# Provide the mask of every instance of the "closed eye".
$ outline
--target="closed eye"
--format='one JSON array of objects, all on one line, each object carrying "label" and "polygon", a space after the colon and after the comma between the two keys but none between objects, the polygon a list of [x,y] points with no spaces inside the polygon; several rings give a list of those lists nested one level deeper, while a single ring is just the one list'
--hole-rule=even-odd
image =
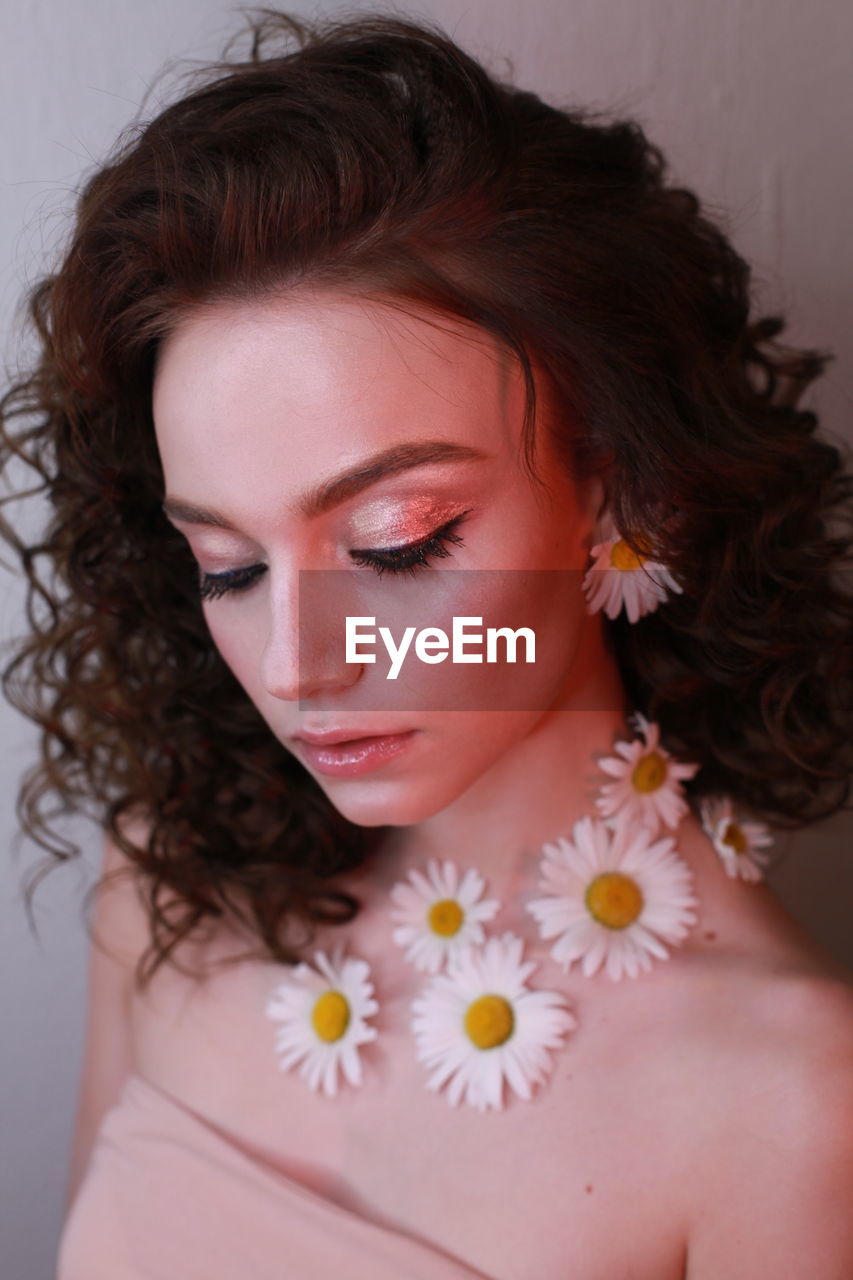
[{"label": "closed eye", "polygon": [[267,568],[266,564],[258,564],[242,568],[214,574],[199,572],[199,594],[202,600],[209,600],[218,598],[232,591],[242,591],[253,585],[256,580],[263,575]]},{"label": "closed eye", "polygon": [[[453,518],[426,539],[404,546],[380,549],[350,549],[349,554],[355,563],[373,569],[380,578],[383,573],[408,573],[412,576],[420,569],[430,567],[430,560],[451,557],[450,544],[463,546],[463,540],[455,531],[471,512],[469,508]],[[267,572],[267,564],[257,564],[213,574],[200,571],[198,583],[199,596],[203,600],[215,600],[229,593],[246,591]]]},{"label": "closed eye", "polygon": [[349,553],[356,564],[372,568],[380,577],[386,572],[393,574],[407,572],[412,576],[420,569],[430,567],[430,559],[446,558],[452,555],[449,544],[463,545],[463,539],[454,531],[470,513],[469,509],[453,518],[426,539],[402,546],[383,549],[351,549]]}]

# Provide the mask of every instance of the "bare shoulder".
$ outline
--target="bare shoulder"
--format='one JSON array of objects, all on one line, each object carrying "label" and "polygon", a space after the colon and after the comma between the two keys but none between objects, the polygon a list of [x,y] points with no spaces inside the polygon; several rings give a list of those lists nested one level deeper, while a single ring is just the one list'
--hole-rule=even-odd
[{"label": "bare shoulder", "polygon": [[[137,960],[149,941],[149,921],[141,890],[141,882],[138,870],[112,838],[105,834],[100,878],[98,882],[92,921],[92,942],[95,950],[106,954],[125,974],[129,982]],[[121,827],[126,838],[136,844],[144,844],[150,829],[150,820],[137,816],[123,821]]]},{"label": "bare shoulder", "polygon": [[[87,972],[86,1026],[66,1189],[66,1209],[74,1200],[86,1170],[96,1135],[106,1112],[116,1103],[125,1080],[134,1068],[136,1057],[132,1010],[133,981],[137,961],[148,942],[148,920],[131,862],[109,835],[104,838],[100,874],[93,906]],[[136,823],[123,826],[124,833],[135,841],[146,838],[147,824]]]},{"label": "bare shoulder", "polygon": [[778,972],[795,972],[844,978],[845,973],[819,944],[793,917],[766,882],[753,883],[728,876],[711,841],[696,818],[691,815],[678,827],[677,850],[690,867],[699,904],[699,920],[690,942],[691,948],[728,956],[731,961],[749,965],[750,960]]},{"label": "bare shoulder", "polygon": [[779,976],[750,984],[733,1006],[734,1016],[718,1042],[713,1081],[705,1070],[707,1116],[692,1154],[693,1171],[687,1228],[687,1280],[713,1280],[721,1275],[744,1276],[752,1280],[806,1273],[813,1280],[844,1280],[853,1275],[853,1224],[849,1210],[853,1188],[853,991],[837,980],[809,974]]},{"label": "bare shoulder", "polygon": [[[766,886],[719,879],[719,869],[710,861],[698,866],[703,917],[698,937],[684,967],[690,1010],[683,1020],[685,1065],[691,1070],[682,1117],[690,1132],[683,1173],[690,1179],[687,1280],[710,1280],[723,1274],[757,1280],[785,1274],[807,1274],[815,1280],[840,1280],[853,1275],[853,1224],[849,1210],[853,1188],[853,979],[800,929]],[[701,842],[688,835],[688,858],[703,857]]]},{"label": "bare shoulder", "polygon": [[842,968],[790,915],[767,885],[747,883],[726,877],[702,828],[691,827],[682,848],[696,876],[700,921],[685,949],[679,987],[683,1001],[675,1004],[681,1023],[712,1058],[719,1056],[733,1072],[747,1074],[759,1086],[749,1092],[771,1098],[773,1081],[780,1090],[813,1072],[833,1074],[853,1089],[853,973]]}]

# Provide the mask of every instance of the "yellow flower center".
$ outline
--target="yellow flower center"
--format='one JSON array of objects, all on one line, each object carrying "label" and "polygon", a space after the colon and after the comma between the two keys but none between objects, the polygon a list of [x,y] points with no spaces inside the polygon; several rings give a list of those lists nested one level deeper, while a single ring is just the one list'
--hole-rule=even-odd
[{"label": "yellow flower center", "polygon": [[655,791],[665,782],[667,775],[667,765],[665,759],[655,751],[651,751],[642,756],[633,770],[631,781],[632,785],[636,791],[645,794]]},{"label": "yellow flower center", "polygon": [[327,990],[315,1002],[312,1013],[312,1023],[317,1036],[325,1042],[333,1042],[338,1040],[344,1035],[350,1020],[350,1010],[348,1002],[343,994],[336,990]]},{"label": "yellow flower center", "polygon": [[611,564],[614,568],[625,571],[635,570],[641,567],[647,557],[634,552],[624,539],[619,539],[612,547],[610,553]]},{"label": "yellow flower center", "polygon": [[733,848],[737,854],[743,854],[747,848],[747,843],[745,835],[737,823],[730,821],[722,838],[723,843],[727,844]]},{"label": "yellow flower center", "polygon": [[472,1002],[465,1015],[465,1031],[478,1049],[489,1049],[501,1045],[511,1036],[514,1026],[514,1013],[511,1005],[502,995],[486,994]]},{"label": "yellow flower center", "polygon": [[593,879],[587,889],[585,897],[586,906],[596,921],[608,928],[615,929],[622,929],[633,923],[640,915],[643,905],[643,896],[636,882],[625,874],[618,872],[605,872]]},{"label": "yellow flower center", "polygon": [[464,920],[464,911],[454,899],[442,899],[434,903],[431,907],[428,914],[428,923],[433,932],[446,937],[455,935],[461,927]]}]

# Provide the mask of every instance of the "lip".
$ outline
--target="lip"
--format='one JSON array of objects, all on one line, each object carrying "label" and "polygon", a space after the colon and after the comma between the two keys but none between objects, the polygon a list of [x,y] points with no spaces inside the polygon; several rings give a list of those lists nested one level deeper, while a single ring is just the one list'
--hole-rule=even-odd
[{"label": "lip", "polygon": [[313,731],[304,729],[293,735],[294,739],[318,746],[328,746],[371,738],[393,736],[407,731],[386,730],[378,734],[370,729],[351,728],[346,730],[340,729],[330,729]]},{"label": "lip", "polygon": [[310,741],[307,734],[300,734],[294,739],[301,755],[318,772],[327,776],[348,777],[360,775],[381,767],[388,761],[405,751],[417,734],[417,729],[403,732],[380,735],[365,735],[357,738],[331,733],[318,743]]}]

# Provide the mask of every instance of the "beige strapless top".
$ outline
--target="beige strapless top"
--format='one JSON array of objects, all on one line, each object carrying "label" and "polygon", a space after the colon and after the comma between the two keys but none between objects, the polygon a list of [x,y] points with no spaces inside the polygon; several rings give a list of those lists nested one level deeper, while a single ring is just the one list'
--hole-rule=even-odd
[{"label": "beige strapless top", "polygon": [[337,1276],[355,1280],[484,1280],[484,1274],[445,1252],[435,1243],[377,1224],[333,1202],[244,1151],[217,1128],[135,1072],[126,1081],[118,1102],[103,1118],[84,1179],[64,1225],[59,1248],[57,1280],[329,1280]]}]

